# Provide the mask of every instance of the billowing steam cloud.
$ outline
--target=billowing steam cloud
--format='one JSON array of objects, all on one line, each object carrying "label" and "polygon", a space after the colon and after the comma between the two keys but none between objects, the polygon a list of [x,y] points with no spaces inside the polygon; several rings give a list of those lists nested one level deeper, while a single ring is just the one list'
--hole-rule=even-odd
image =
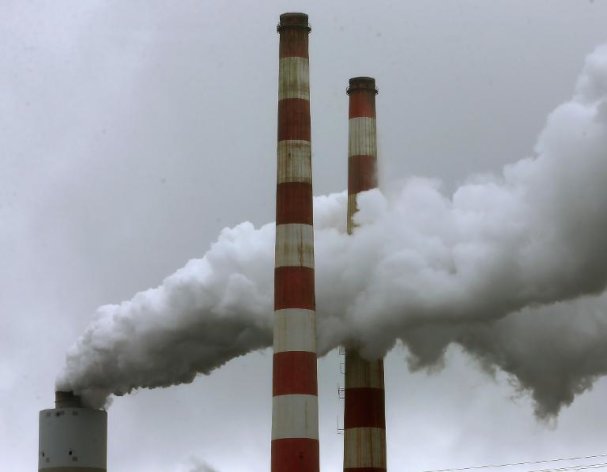
[{"label": "billowing steam cloud", "polygon": [[[569,304],[563,302],[602,293],[607,284],[607,251],[604,247],[607,230],[607,46],[589,55],[572,99],[552,112],[535,148],[535,155],[505,167],[500,176],[475,176],[449,196],[441,192],[438,181],[415,178],[361,195],[357,230],[353,236],[345,234],[345,194],[315,198],[315,222],[319,348],[323,354],[340,344],[357,345],[365,356],[382,356],[399,338],[409,346],[412,367],[428,366],[440,359],[449,343],[457,342],[489,369],[500,368],[513,375],[523,389],[531,390],[539,416],[553,415],[607,370],[607,314],[603,311],[607,296],[586,298]],[[150,289],[121,304],[100,307],[95,320],[70,351],[58,386],[82,393],[92,404],[100,405],[110,393],[121,394],[140,387],[157,387],[192,381],[197,373],[208,373],[234,357],[271,345],[274,225],[270,224],[257,229],[247,222],[223,231],[202,259],[193,260],[154,289]]]}]

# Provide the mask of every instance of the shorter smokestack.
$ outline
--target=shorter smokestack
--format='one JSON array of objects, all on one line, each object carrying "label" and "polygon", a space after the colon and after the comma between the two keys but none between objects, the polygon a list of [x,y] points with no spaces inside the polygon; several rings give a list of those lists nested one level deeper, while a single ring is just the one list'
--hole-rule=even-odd
[{"label": "shorter smokestack", "polygon": [[[362,358],[355,349],[347,348],[345,358],[345,397],[344,420],[344,472],[360,472],[364,471],[385,472],[387,468],[386,449],[384,374],[383,359],[371,361]],[[377,187],[377,150],[375,97],[377,93],[374,77],[356,77],[350,79],[347,91],[349,98],[348,205],[347,230],[350,235],[356,226],[353,217],[357,210],[357,198],[360,193]]]},{"label": "shorter smokestack", "polygon": [[84,407],[80,398],[72,392],[57,391],[55,395],[55,408],[39,411],[39,462],[38,471],[55,472],[107,472],[107,413],[103,410],[92,409]]}]

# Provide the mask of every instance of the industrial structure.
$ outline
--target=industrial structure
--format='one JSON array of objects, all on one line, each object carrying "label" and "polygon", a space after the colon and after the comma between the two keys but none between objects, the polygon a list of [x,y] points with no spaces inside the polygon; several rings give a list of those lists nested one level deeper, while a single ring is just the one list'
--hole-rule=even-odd
[{"label": "industrial structure", "polygon": [[[354,348],[348,347],[345,354],[345,399],[344,422],[344,472],[386,472],[386,444],[384,378],[383,359],[369,361],[362,358]],[[349,96],[348,194],[347,230],[350,235],[355,227],[353,216],[357,210],[357,197],[359,193],[377,187],[377,147],[375,97],[377,93],[374,79],[369,77],[357,77],[349,80],[347,92]]]},{"label": "industrial structure", "polygon": [[[271,472],[319,472],[318,390],[317,365],[314,250],[308,41],[310,29],[307,15],[302,13],[284,13],[277,28],[280,37],[279,58],[276,216],[276,236],[275,249]],[[386,444],[383,360],[369,361],[361,358],[354,346],[345,349],[344,472],[386,472]],[[79,397],[70,392],[57,391],[54,409],[42,410],[39,415],[39,472],[107,472],[107,415],[105,411],[85,407]],[[347,232],[351,234],[355,226],[353,216],[357,210],[358,193],[377,187],[377,157],[375,96],[377,92],[374,78],[356,77],[349,80],[349,127]]]},{"label": "industrial structure", "polygon": [[55,394],[55,408],[39,411],[39,441],[38,468],[39,472],[107,472],[107,413],[103,410],[92,409],[83,406],[80,399],[71,392],[59,392]]},{"label": "industrial structure", "polygon": [[312,193],[308,42],[309,31],[308,16],[302,13],[286,13],[280,16],[279,71],[278,114],[276,226],[274,293],[273,394],[271,458],[271,472],[319,472],[317,363],[314,274],[314,243]]}]

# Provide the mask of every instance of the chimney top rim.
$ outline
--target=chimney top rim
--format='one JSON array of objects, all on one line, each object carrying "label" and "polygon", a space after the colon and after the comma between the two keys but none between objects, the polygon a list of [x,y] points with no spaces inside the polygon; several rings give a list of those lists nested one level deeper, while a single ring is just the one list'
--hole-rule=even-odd
[{"label": "chimney top rim", "polygon": [[378,94],[378,90],[375,83],[375,78],[366,76],[358,76],[349,79],[349,85],[346,92],[349,96],[351,92],[355,90],[364,90]]},{"label": "chimney top rim", "polygon": [[286,29],[292,29],[290,28],[300,29],[304,29],[309,32],[311,31],[308,21],[308,15],[304,13],[298,12],[288,12],[280,15],[280,21],[277,27],[277,30],[279,33]]}]

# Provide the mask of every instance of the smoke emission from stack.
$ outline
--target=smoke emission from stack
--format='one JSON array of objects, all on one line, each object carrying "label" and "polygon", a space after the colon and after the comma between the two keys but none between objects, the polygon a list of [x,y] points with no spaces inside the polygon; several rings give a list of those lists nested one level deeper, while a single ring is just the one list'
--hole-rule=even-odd
[{"label": "smoke emission from stack", "polygon": [[[607,213],[607,46],[589,55],[572,99],[553,110],[537,142],[534,155],[505,167],[499,176],[473,176],[450,195],[443,194],[437,180],[414,178],[361,194],[356,219],[359,226],[350,237],[345,231],[346,194],[316,197],[314,210],[319,350],[325,353],[347,340],[359,346],[362,354],[371,358],[383,356],[400,338],[409,347],[413,368],[438,362],[450,342],[458,342],[489,368],[498,367],[512,374],[533,396],[539,416],[553,415],[607,371],[602,341],[607,334],[607,316],[591,302],[564,303],[585,296],[602,294],[607,282],[607,253],[604,249]],[[274,225],[269,224],[257,229],[247,222],[225,230],[202,258],[192,260],[156,288],[139,293],[124,303],[100,307],[96,318],[68,353],[66,366],[57,383],[59,388],[79,392],[89,404],[99,406],[111,394],[124,394],[135,388],[165,386],[192,381],[198,372],[206,374],[235,357],[272,345],[272,285]],[[539,306],[540,316],[525,316]],[[579,312],[565,313],[566,307],[579,307]]]}]

